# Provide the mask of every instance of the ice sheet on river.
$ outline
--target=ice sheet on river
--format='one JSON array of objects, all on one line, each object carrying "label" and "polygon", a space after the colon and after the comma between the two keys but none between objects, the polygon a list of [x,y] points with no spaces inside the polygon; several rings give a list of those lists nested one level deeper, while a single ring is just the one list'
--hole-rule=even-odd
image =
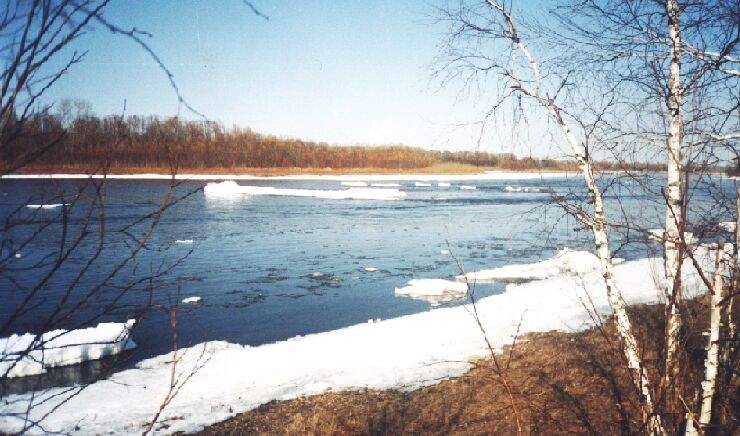
[{"label": "ice sheet on river", "polygon": [[100,323],[95,327],[67,331],[61,329],[48,332],[40,336],[30,333],[16,334],[0,339],[0,376],[7,374],[8,377],[21,377],[45,373],[48,367],[66,366],[89,360],[95,360],[107,356],[116,354],[136,346],[133,340],[129,339],[130,329],[134,326],[135,320],[129,320],[125,323]]},{"label": "ice sheet on river", "polygon": [[[486,355],[486,345],[468,305],[442,308],[376,323],[365,323],[337,330],[254,347],[212,342],[181,350],[185,354],[176,367],[184,375],[203,360],[198,358],[204,346],[210,360],[188,381],[161,415],[168,427],[158,427],[160,433],[189,432],[268,402],[324,392],[361,388],[392,388],[409,389],[438,382],[441,378],[461,375],[470,368],[469,359]],[[510,342],[519,328],[521,334],[534,331],[585,329],[591,322],[580,301],[588,293],[595,309],[602,314],[610,314],[600,269],[578,276],[567,274],[521,284],[508,284],[504,293],[483,298],[476,303],[480,320],[493,347],[501,347]],[[117,373],[108,379],[94,383],[63,405],[43,422],[47,431],[72,432],[78,427],[82,433],[138,433],[158,409],[170,383],[171,356],[164,355],[141,362],[135,368]],[[659,302],[662,265],[659,259],[642,259],[615,265],[615,281],[629,304]],[[22,422],[8,414],[26,410],[28,400],[40,405],[31,410],[31,419],[37,419],[58,404],[62,387],[35,393],[9,396],[3,406],[5,414],[0,420],[0,428],[11,431],[21,429]],[[684,272],[687,297],[704,291],[693,268],[687,265]]]},{"label": "ice sheet on river", "polygon": [[406,286],[399,288],[395,288],[395,295],[428,301],[433,305],[437,305],[441,303],[458,299],[464,297],[468,291],[468,287],[466,283],[457,282],[440,279],[413,279],[408,282]]},{"label": "ice sheet on river", "polygon": [[231,197],[245,195],[259,196],[259,195],[282,196],[311,197],[329,199],[377,200],[399,200],[404,198],[406,194],[398,189],[382,188],[353,187],[348,189],[336,190],[325,190],[303,189],[281,188],[257,186],[240,185],[233,181],[225,181],[217,183],[208,183],[204,188],[204,194],[208,197]]}]

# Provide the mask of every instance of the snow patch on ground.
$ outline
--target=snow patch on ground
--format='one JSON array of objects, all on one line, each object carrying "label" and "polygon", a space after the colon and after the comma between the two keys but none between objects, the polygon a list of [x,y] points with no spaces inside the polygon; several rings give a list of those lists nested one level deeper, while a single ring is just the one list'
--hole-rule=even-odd
[{"label": "snow patch on ground", "polygon": [[458,299],[467,295],[468,289],[468,284],[440,279],[413,279],[408,282],[406,286],[399,288],[395,288],[395,295],[428,301],[434,305],[438,305],[441,303]]},{"label": "snow patch on ground", "polygon": [[218,183],[208,183],[204,188],[205,197],[230,198],[237,196],[248,195],[256,196],[263,195],[280,196],[311,197],[327,199],[381,200],[399,200],[404,198],[406,194],[398,189],[384,188],[363,188],[355,187],[344,190],[322,190],[282,188],[242,185],[230,180]]},{"label": "snow patch on ground", "polygon": [[[191,432],[273,400],[284,400],[323,392],[328,389],[336,391],[355,389],[411,389],[436,383],[442,378],[463,375],[470,367],[469,360],[487,355],[486,343],[468,305],[459,305],[372,323],[366,323],[325,333],[314,334],[256,347],[210,342],[179,351],[178,373],[188,374],[193,367],[202,363],[201,353],[205,351],[208,361],[183,387],[160,417],[168,426],[157,430],[161,433]],[[600,269],[578,276],[567,274],[521,284],[509,284],[503,293],[479,299],[476,306],[480,321],[492,346],[498,349],[511,342],[514,335],[537,331],[584,329],[591,325],[591,318],[581,303],[586,297],[600,315],[611,314]],[[71,432],[79,425],[80,433],[139,433],[157,410],[169,388],[172,355],[164,355],[138,363],[136,368],[116,373],[108,379],[93,383],[42,422],[46,431]],[[629,304],[660,302],[663,282],[661,259],[650,258],[621,263],[614,268],[616,284]],[[4,399],[0,428],[10,432],[21,430],[23,422],[14,413],[22,417],[30,400],[38,406],[31,409],[29,419],[38,419],[58,405],[65,388],[54,388],[31,394],[11,395]],[[706,291],[690,264],[683,271],[687,299]]]},{"label": "snow patch on ground", "polygon": [[46,373],[46,368],[71,365],[90,360],[96,360],[106,356],[113,355],[137,346],[129,337],[131,328],[135,325],[135,320],[131,319],[124,323],[100,323],[95,327],[73,330],[55,330],[39,335],[28,333],[20,335],[16,334],[0,339],[0,376],[7,374],[8,377],[21,377]]},{"label": "snow patch on ground", "polygon": [[600,262],[597,256],[587,251],[575,251],[564,248],[557,253],[553,258],[533,263],[508,265],[498,268],[470,272],[456,277],[457,281],[471,283],[506,282],[523,282],[535,280],[541,280],[562,275],[585,274],[600,269]]}]

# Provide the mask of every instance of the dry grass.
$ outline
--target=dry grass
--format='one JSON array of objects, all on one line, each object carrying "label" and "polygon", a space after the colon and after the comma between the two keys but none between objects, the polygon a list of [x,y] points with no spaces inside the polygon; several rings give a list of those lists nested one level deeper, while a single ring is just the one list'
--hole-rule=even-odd
[{"label": "dry grass", "polygon": [[[490,359],[476,362],[469,374],[410,392],[368,390],[348,392],[332,392],[286,401],[275,401],[212,426],[202,433],[207,435],[224,434],[511,434],[517,431],[510,403]],[[505,350],[500,360],[508,366],[505,372],[508,382],[514,386],[516,406],[522,418],[523,432],[549,434],[633,434],[642,432],[638,398],[624,369],[621,353],[617,350],[611,324],[607,323],[602,331],[596,328],[580,333],[549,332],[530,335],[512,350]],[[648,344],[648,349],[658,349],[656,342],[662,329],[662,307],[642,306],[631,309],[642,343]],[[690,404],[698,384],[703,356],[701,350],[704,344],[701,334],[687,335],[687,354],[684,358],[688,368],[684,396]],[[737,410],[725,410],[723,432],[737,432]],[[688,312],[689,327],[701,332],[701,305],[697,305]],[[659,355],[646,353],[644,357],[649,366],[659,361]],[[669,425],[677,432],[680,420],[668,416]],[[727,393],[730,399],[739,391],[737,386],[730,386]],[[730,409],[736,408],[737,403],[730,402]]]}]

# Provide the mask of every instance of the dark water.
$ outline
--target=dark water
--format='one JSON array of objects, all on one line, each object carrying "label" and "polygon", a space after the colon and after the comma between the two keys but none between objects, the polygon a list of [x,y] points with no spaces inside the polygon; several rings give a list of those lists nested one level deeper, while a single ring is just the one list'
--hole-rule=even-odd
[{"label": "dark water", "polygon": [[[179,347],[209,340],[220,340],[255,345],[366,322],[372,318],[390,318],[432,309],[428,302],[395,297],[394,290],[413,278],[452,278],[461,271],[456,258],[467,271],[533,261],[552,256],[559,247],[589,248],[590,232],[577,230],[577,223],[552,204],[553,194],[579,199],[585,194],[579,177],[514,181],[501,180],[453,182],[451,187],[417,187],[409,181],[399,181],[408,197],[399,201],[331,200],[316,198],[261,196],[221,199],[206,197],[200,189],[205,182],[182,182],[167,200],[184,197],[162,214],[161,219],[134,258],[118,269],[147,231],[167,190],[168,181],[110,180],[99,191],[86,180],[1,180],[0,216],[5,222],[0,322],[6,323],[25,298],[54,267],[64,233],[66,250],[90,223],[81,241],[32,299],[33,310],[12,322],[7,333],[38,330],[76,280],[55,325],[70,328],[88,320],[121,322],[147,311],[132,336],[138,345],[128,363],[172,350],[171,308],[177,308],[177,331]],[[625,215],[647,226],[660,227],[663,211],[659,194],[646,192],[640,182],[629,180],[615,187],[604,180],[610,214],[623,220]],[[260,181],[239,181],[251,185],[330,190],[347,189],[337,181]],[[634,258],[646,255],[651,245],[636,243],[619,246],[625,235],[614,230],[613,239],[621,257]],[[76,380],[92,377],[84,367],[57,378]],[[503,291],[503,285],[477,286],[477,297]],[[72,203],[66,207],[36,210],[22,206],[26,204]],[[200,295],[202,304],[182,305],[180,299]],[[733,191],[732,181],[724,180],[720,190]],[[475,185],[477,190],[460,190],[459,185]],[[175,240],[192,240],[193,244],[180,244]],[[530,191],[510,192],[526,186]]]}]

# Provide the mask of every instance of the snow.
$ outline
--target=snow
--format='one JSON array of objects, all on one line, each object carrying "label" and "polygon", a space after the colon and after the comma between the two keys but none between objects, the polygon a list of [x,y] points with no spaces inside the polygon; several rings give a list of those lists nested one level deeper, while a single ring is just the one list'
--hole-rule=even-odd
[{"label": "snow", "polygon": [[281,188],[259,186],[239,185],[234,180],[214,183],[208,183],[204,188],[204,193],[206,197],[217,198],[231,198],[236,196],[249,195],[256,196],[263,195],[280,196],[311,197],[327,199],[379,200],[399,200],[404,198],[406,194],[398,189],[386,188],[363,188],[355,187],[344,190],[322,190]]},{"label": "snow", "polygon": [[412,279],[403,288],[395,288],[395,295],[428,301],[433,305],[438,305],[441,303],[461,298],[467,295],[468,289],[467,284],[463,283],[440,279]]},{"label": "snow", "polygon": [[[661,228],[657,228],[653,229],[647,229],[648,237],[650,240],[662,243],[664,240],[665,231]],[[694,241],[694,234],[691,232],[684,232],[684,239],[686,244],[692,244]]]},{"label": "snow", "polygon": [[[411,389],[436,383],[442,378],[463,375],[470,367],[470,360],[487,355],[486,343],[468,305],[459,305],[372,323],[367,322],[338,330],[305,336],[255,347],[237,345],[215,341],[180,350],[177,372],[186,375],[197,365],[202,364],[201,351],[209,359],[179,392],[161,415],[168,427],[156,427],[159,433],[192,432],[273,400],[284,400],[323,392],[356,389]],[[587,294],[596,311],[602,315],[610,314],[600,269],[580,275],[565,274],[521,284],[508,284],[503,293],[479,299],[476,306],[481,324],[492,346],[498,349],[511,342],[514,335],[537,331],[572,331],[587,328],[593,322],[582,303]],[[141,432],[143,424],[151,419],[168,391],[172,356],[164,355],[140,362],[137,366],[90,385],[63,405],[43,421],[44,430],[61,432],[94,433],[128,434]],[[650,258],[625,262],[614,267],[615,282],[629,304],[661,302],[662,259]],[[23,416],[29,401],[35,402],[28,418],[37,420],[60,403],[65,388],[53,388],[31,394],[11,395],[4,398],[0,429],[12,432],[22,429],[22,421],[12,413]],[[687,299],[705,291],[693,267],[686,264],[683,274]],[[708,255],[703,255],[702,262],[711,263]]]},{"label": "snow", "polygon": [[468,185],[461,185],[460,188],[462,190],[476,190],[477,188],[476,186]]},{"label": "snow", "polygon": [[558,251],[553,258],[533,263],[508,265],[498,268],[482,270],[468,273],[456,277],[457,281],[471,283],[484,283],[497,281],[504,282],[522,282],[536,280],[541,280],[558,276],[583,274],[600,269],[600,262],[597,256],[587,251],[575,251],[565,248]]},{"label": "snow", "polygon": [[432,183],[422,182],[417,181],[416,183],[415,181],[415,186],[418,187],[430,187]]},{"label": "snow", "polygon": [[504,189],[504,191],[509,192],[541,192],[541,188],[535,187],[513,187],[509,185],[507,185]]},{"label": "snow", "polygon": [[361,181],[345,181],[340,183],[342,186],[361,187],[366,187],[368,186],[367,182]]},{"label": "snow", "polygon": [[71,365],[90,360],[96,360],[106,356],[113,355],[135,347],[135,343],[129,339],[130,331],[136,321],[131,319],[124,323],[100,323],[95,327],[73,330],[58,329],[39,335],[28,333],[0,338],[0,376],[7,374],[8,377],[21,377],[46,373],[46,368]]},{"label": "snow", "polygon": [[181,302],[185,304],[196,304],[201,302],[202,301],[202,297],[198,296],[190,296],[192,297],[183,298]]},{"label": "snow", "polygon": [[179,239],[174,241],[177,244],[193,244],[194,242],[195,241],[191,239],[181,240]]},{"label": "snow", "polygon": [[736,232],[736,223],[731,221],[727,221],[729,222],[722,222],[718,223],[718,227],[722,230],[727,232],[734,233]]},{"label": "snow", "polygon": [[26,205],[27,208],[40,209],[38,208],[45,209],[52,209],[68,205],[65,203],[56,203],[52,204],[30,204]]},{"label": "snow", "polygon": [[438,182],[437,185],[439,187],[450,187],[451,185],[450,183],[446,182]]},{"label": "snow", "polygon": [[[577,172],[523,172],[501,171],[487,171],[479,174],[395,174],[339,175],[301,175],[279,176],[263,176],[228,174],[190,174],[184,173],[175,175],[175,179],[180,180],[322,180],[345,181],[431,181],[438,180],[443,181],[482,180],[528,180],[550,178],[562,178],[579,176]],[[146,174],[86,174],[82,173],[70,174],[54,173],[50,174],[14,174],[4,175],[0,178],[15,179],[104,179],[154,180],[171,180],[173,175],[152,173]]]}]

